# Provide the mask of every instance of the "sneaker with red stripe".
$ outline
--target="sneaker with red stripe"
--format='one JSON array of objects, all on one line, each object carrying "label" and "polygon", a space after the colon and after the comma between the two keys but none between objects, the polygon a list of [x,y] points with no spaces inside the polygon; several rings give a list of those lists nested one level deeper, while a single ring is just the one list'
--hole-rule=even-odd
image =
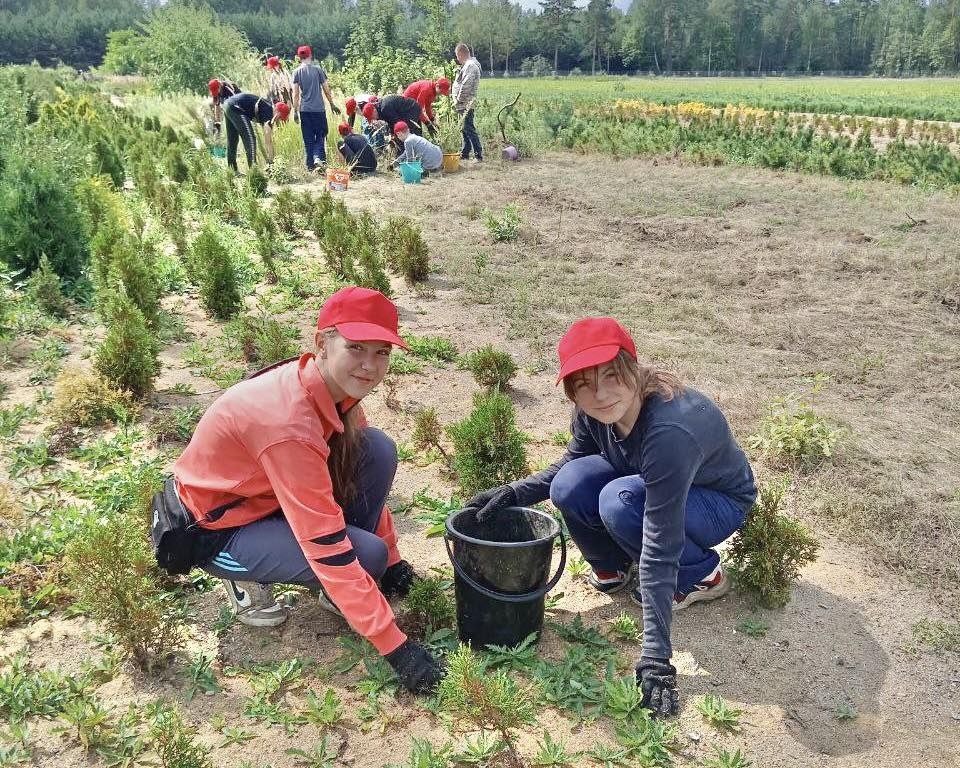
[{"label": "sneaker with red stripe", "polygon": [[587,581],[596,589],[601,592],[609,594],[615,593],[620,591],[628,585],[630,578],[630,572],[618,571],[606,571],[593,569]]},{"label": "sneaker with red stripe", "polygon": [[716,569],[706,578],[695,584],[693,590],[686,594],[678,592],[674,594],[673,611],[683,610],[696,602],[715,600],[727,594],[731,586],[730,580],[719,565]]}]

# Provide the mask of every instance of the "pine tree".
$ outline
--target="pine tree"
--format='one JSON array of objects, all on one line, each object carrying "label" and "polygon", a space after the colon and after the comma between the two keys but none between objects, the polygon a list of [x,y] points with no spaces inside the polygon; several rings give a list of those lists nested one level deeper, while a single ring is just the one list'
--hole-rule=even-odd
[{"label": "pine tree", "polygon": [[220,240],[212,223],[207,223],[194,242],[191,251],[191,266],[197,271],[195,276],[200,287],[201,297],[204,306],[211,315],[219,319],[228,319],[237,313],[242,306],[242,299],[240,294],[236,266],[228,250]]},{"label": "pine tree", "polygon": [[143,314],[126,293],[121,283],[108,299],[105,312],[107,327],[107,333],[95,356],[95,368],[103,377],[139,398],[146,396],[150,391],[158,369],[158,343],[150,332]]}]

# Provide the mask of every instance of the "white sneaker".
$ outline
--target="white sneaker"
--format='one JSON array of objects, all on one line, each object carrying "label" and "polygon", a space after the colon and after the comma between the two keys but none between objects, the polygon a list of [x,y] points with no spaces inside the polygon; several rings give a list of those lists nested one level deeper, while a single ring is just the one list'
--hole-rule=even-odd
[{"label": "white sneaker", "polygon": [[317,599],[320,606],[327,611],[343,618],[343,614],[340,610],[329,597],[322,586],[319,586],[319,590],[317,594]]},{"label": "white sneaker", "polygon": [[222,579],[227,595],[239,621],[245,625],[260,627],[273,627],[278,626],[286,621],[289,615],[288,609],[276,602],[273,596],[271,587],[254,582],[237,581]]},{"label": "white sneaker", "polygon": [[715,600],[725,595],[729,592],[731,585],[730,579],[719,564],[714,572],[696,584],[691,592],[685,594],[678,592],[674,595],[673,608],[674,612],[685,609],[696,602]]}]

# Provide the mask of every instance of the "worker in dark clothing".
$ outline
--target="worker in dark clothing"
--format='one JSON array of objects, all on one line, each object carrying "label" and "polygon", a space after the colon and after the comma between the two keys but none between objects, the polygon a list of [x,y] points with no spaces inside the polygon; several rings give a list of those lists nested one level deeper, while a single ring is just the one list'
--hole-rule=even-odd
[{"label": "worker in dark clothing", "polygon": [[[375,102],[368,102],[363,109],[363,115],[368,122],[383,120],[389,128],[391,133],[395,133],[394,126],[400,122],[405,122],[410,131],[416,135],[422,136],[421,117],[421,105],[414,99],[397,95],[388,95]],[[398,155],[403,151],[403,145],[394,137],[393,144]]]},{"label": "worker in dark clothing", "polygon": [[357,174],[375,173],[377,168],[377,159],[372,147],[365,136],[353,133],[347,123],[342,123],[337,127],[341,140],[337,145],[338,150],[350,167],[352,173]]},{"label": "worker in dark clothing", "polygon": [[274,150],[272,127],[275,123],[286,121],[290,112],[290,106],[282,102],[272,104],[267,100],[250,93],[240,93],[226,100],[223,108],[227,123],[227,163],[230,168],[238,172],[236,155],[238,146],[238,140],[242,140],[247,160],[248,168],[256,164],[256,137],[253,126],[254,121],[263,126],[267,165],[273,164]]},{"label": "worker in dark clothing", "polygon": [[224,78],[214,78],[209,81],[208,88],[211,98],[211,104],[213,115],[213,124],[215,132],[220,134],[223,116],[222,104],[228,99],[242,92],[242,89],[234,83]]}]

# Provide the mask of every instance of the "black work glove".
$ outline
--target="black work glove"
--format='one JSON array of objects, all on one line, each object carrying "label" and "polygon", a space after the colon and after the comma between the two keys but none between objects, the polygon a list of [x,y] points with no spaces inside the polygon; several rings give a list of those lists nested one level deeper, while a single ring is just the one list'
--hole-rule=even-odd
[{"label": "black work glove", "polygon": [[443,668],[424,647],[408,639],[395,650],[384,657],[393,669],[400,683],[411,692],[418,693],[431,693],[443,677]]},{"label": "black work glove", "polygon": [[468,501],[463,509],[474,511],[477,522],[482,522],[492,514],[504,508],[517,505],[518,499],[515,491],[509,485],[502,485],[480,492]]},{"label": "black work glove", "polygon": [[331,103],[331,108],[334,114],[339,115],[341,114],[341,109],[336,105]]},{"label": "black work glove", "polygon": [[221,131],[221,122],[217,121],[213,123],[214,133],[217,135],[219,135]]},{"label": "black work glove", "polygon": [[676,715],[679,709],[679,692],[676,686],[676,669],[668,660],[644,657],[638,661],[636,668],[636,681],[642,692],[641,706],[650,710],[653,714],[666,717]]},{"label": "black work glove", "polygon": [[300,120],[300,115],[299,111],[295,111],[294,114],[294,122],[295,124],[299,124]]},{"label": "black work glove", "polygon": [[416,577],[416,573],[410,563],[405,560],[401,560],[387,568],[380,580],[380,589],[386,597],[406,597]]}]

